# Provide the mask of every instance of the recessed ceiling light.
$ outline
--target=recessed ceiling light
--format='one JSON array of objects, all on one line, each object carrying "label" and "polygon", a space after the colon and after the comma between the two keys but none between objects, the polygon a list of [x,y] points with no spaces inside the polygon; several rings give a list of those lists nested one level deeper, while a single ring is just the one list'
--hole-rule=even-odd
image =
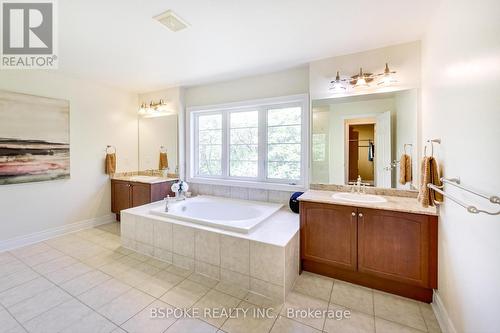
[{"label": "recessed ceiling light", "polygon": [[188,26],[188,23],[183,20],[176,14],[171,10],[170,10],[165,11],[165,12],[154,17],[152,18],[158,21],[169,29],[174,32],[184,29]]}]

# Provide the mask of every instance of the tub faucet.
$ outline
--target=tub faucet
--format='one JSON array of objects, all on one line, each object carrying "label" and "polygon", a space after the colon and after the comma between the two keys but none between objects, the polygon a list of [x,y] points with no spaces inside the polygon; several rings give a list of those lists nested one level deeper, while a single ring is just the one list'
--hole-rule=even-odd
[{"label": "tub faucet", "polygon": [[168,196],[165,198],[166,205],[165,206],[165,212],[169,212],[171,202],[176,200],[174,199],[176,198],[171,198],[170,195],[166,195]]}]

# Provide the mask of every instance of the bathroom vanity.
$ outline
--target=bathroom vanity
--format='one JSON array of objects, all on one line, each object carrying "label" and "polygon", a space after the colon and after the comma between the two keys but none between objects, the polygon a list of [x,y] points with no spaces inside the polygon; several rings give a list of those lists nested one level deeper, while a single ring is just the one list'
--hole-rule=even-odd
[{"label": "bathroom vanity", "polygon": [[431,302],[433,289],[437,288],[437,218],[435,208],[421,208],[415,198],[384,196],[387,201],[374,203],[350,202],[336,199],[335,192],[310,190],[300,197],[300,248],[301,270],[305,270],[426,302]]},{"label": "bathroom vanity", "polygon": [[116,219],[120,222],[120,212],[126,209],[139,206],[164,199],[167,195],[174,196],[174,194],[171,190],[171,186],[178,179],[146,176],[132,176],[130,177],[118,177],[111,180],[111,198],[112,212],[116,214]]}]

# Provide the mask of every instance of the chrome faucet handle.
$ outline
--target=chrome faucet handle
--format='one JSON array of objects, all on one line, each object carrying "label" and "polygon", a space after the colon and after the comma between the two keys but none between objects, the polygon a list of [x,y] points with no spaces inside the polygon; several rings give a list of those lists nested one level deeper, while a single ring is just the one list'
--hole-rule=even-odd
[{"label": "chrome faucet handle", "polygon": [[177,201],[175,200],[177,199],[170,197],[170,195],[166,195],[168,196],[164,198],[165,204],[166,202],[165,208],[165,212],[169,212],[170,205],[173,201]]}]

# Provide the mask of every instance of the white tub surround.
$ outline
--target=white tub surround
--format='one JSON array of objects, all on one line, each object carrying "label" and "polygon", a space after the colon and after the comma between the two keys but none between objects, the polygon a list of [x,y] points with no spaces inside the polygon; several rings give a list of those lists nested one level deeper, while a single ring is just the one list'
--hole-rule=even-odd
[{"label": "white tub surround", "polygon": [[188,200],[174,202],[168,204],[168,212],[164,206],[157,207],[151,210],[151,214],[205,225],[226,230],[244,233],[248,233],[255,228],[266,219],[282,208],[283,205],[279,204],[230,199],[210,196],[199,196]]},{"label": "white tub surround", "polygon": [[[141,253],[145,254],[226,283],[230,286],[260,294],[281,301],[291,288],[299,272],[299,216],[284,208],[277,210],[273,213],[265,212],[269,216],[245,233],[237,232],[191,221],[172,216],[162,216],[151,213],[166,209],[164,201],[146,205],[122,211],[121,216],[121,235],[123,246]],[[219,200],[219,204],[229,204],[228,199],[203,197],[187,199],[184,203],[174,203],[170,211],[175,215],[178,208],[182,212],[182,206],[201,209],[198,204]],[[252,207],[256,210],[273,207],[262,203],[253,203],[248,201],[231,199],[235,207],[239,204],[238,209]],[[250,212],[256,213],[252,210],[248,210],[244,220],[233,219],[235,223],[251,220]],[[230,224],[227,218],[223,224]],[[198,219],[198,210],[195,215]]]}]

